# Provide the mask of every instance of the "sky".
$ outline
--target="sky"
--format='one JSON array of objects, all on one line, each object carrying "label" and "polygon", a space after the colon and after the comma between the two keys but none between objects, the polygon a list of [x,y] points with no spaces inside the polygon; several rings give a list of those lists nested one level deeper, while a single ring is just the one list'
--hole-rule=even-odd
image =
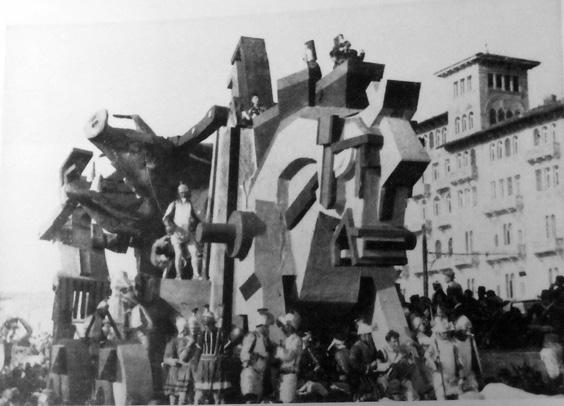
[{"label": "sky", "polygon": [[[562,9],[558,0],[535,0],[342,1],[338,0],[303,2],[236,1],[232,2],[90,1],[81,2],[61,1],[42,2],[30,0],[17,3],[7,14],[1,51],[4,63],[0,157],[0,225],[0,291],[45,291],[50,289],[53,277],[60,268],[59,254],[55,245],[37,239],[39,232],[59,204],[58,174],[60,166],[73,147],[96,150],[84,137],[83,126],[94,111],[105,108],[111,113],[138,114],[160,135],[166,137],[181,134],[202,118],[211,104],[227,105],[229,101],[227,82],[230,70],[230,59],[240,35],[265,38],[274,90],[277,79],[305,68],[302,58],[304,41],[315,40],[319,62],[324,74],[332,69],[328,54],[336,34],[343,33],[356,49],[365,49],[367,61],[386,64],[385,78],[423,82],[416,119],[421,119],[446,111],[450,86],[433,72],[487,48],[489,52],[541,61],[541,65],[529,72],[530,106],[535,107],[548,93],[563,97]],[[112,274],[124,266],[131,275],[133,263],[113,257],[109,264]]]}]

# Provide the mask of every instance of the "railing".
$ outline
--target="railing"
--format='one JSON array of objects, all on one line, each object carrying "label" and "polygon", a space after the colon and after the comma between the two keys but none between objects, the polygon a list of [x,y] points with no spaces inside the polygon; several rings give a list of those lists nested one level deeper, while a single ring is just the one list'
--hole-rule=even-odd
[{"label": "railing", "polygon": [[564,253],[564,238],[560,237],[551,237],[553,238],[541,239],[537,240],[533,242],[533,250],[536,256],[544,256],[560,254]]},{"label": "railing", "polygon": [[458,268],[463,268],[474,267],[478,266],[480,261],[479,259],[479,255],[476,253],[469,253],[466,255],[459,254],[455,256],[455,266]]},{"label": "railing", "polygon": [[469,181],[475,179],[477,179],[478,175],[478,169],[475,164],[471,164],[461,168],[457,168],[451,172],[450,171],[449,177],[451,184],[455,185]]},{"label": "railing", "polygon": [[559,142],[553,141],[535,146],[527,151],[526,156],[527,161],[531,164],[546,161],[544,160],[556,159],[560,158],[560,146]]},{"label": "railing", "polygon": [[523,195],[513,195],[500,199],[496,199],[484,205],[483,213],[488,217],[497,216],[504,214],[511,213],[518,211],[522,211],[524,206],[523,199]]}]

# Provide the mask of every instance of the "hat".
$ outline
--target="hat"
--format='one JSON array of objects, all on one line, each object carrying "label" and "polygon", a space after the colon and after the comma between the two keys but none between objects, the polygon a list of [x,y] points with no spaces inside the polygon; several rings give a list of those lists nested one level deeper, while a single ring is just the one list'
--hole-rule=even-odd
[{"label": "hat", "polygon": [[178,186],[178,191],[179,193],[186,192],[190,192],[190,189],[186,184],[182,183]]},{"label": "hat", "polygon": [[126,272],[124,271],[120,271],[116,277],[112,278],[111,282],[112,288],[118,290],[122,288],[130,288],[132,287],[131,282],[130,282]]},{"label": "hat", "polygon": [[468,317],[464,316],[466,315],[461,315],[456,321],[455,325],[455,329],[457,330],[461,330],[466,331],[471,329],[472,328],[472,324]]},{"label": "hat", "polygon": [[443,272],[445,276],[453,277],[455,275],[453,270],[452,269],[448,269]]},{"label": "hat", "polygon": [[372,331],[372,327],[367,324],[364,322],[360,322],[358,323],[357,334],[359,335],[370,334]]},{"label": "hat", "polygon": [[421,317],[414,317],[412,321],[411,322],[412,328],[413,330],[417,330],[421,327],[422,323],[422,321]]}]

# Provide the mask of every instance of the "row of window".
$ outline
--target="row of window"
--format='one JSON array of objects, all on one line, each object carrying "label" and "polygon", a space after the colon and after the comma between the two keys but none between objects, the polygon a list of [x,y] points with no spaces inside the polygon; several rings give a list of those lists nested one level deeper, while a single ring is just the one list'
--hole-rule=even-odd
[{"label": "row of window", "polygon": [[548,190],[557,187],[559,184],[559,165],[555,165],[551,167],[540,168],[535,170],[535,176],[536,190],[539,191]]},{"label": "row of window", "polygon": [[[494,233],[494,246],[498,248],[501,244],[505,246],[511,245],[513,240],[513,226],[511,222],[502,224],[501,233],[501,242],[498,233]],[[517,232],[518,236],[517,240],[519,244],[522,244],[524,240],[523,232],[520,228]]]},{"label": "row of window", "polygon": [[518,76],[506,75],[500,74],[488,73],[488,88],[492,89],[496,89],[514,92],[519,92],[520,88]]},{"label": "row of window", "polygon": [[[473,230],[465,231],[465,253],[471,253],[474,251],[473,242],[473,232]],[[435,240],[435,252],[436,258],[440,258],[443,254],[442,250],[442,244],[440,240]],[[447,250],[444,254],[449,255],[449,256],[453,255],[453,237],[449,237],[447,244]]]},{"label": "row of window", "polygon": [[475,113],[471,112],[467,115],[465,114],[460,117],[456,117],[455,120],[455,129],[454,127],[455,134],[457,134],[465,132],[468,130],[472,130],[474,126],[474,114]]},{"label": "row of window", "polygon": [[552,122],[551,129],[551,137],[549,138],[548,130],[548,126],[543,126],[540,131],[538,127],[533,130],[533,142],[535,147],[541,144],[546,144],[549,142],[556,142],[557,138],[556,131],[556,124]]},{"label": "row of window", "polygon": [[453,93],[454,97],[457,97],[458,95],[462,95],[466,92],[470,92],[472,89],[472,76],[468,76],[465,78],[463,78],[458,81],[453,82]]},{"label": "row of window", "polygon": [[519,110],[515,110],[513,113],[511,110],[504,110],[500,108],[496,111],[495,109],[490,109],[489,114],[489,121],[490,125],[496,124],[496,123],[504,121],[511,118],[520,116],[521,112]]},{"label": "row of window", "polygon": [[519,149],[518,142],[518,138],[516,134],[511,137],[507,137],[503,140],[494,141],[490,143],[489,148],[489,153],[490,161],[493,161],[497,159],[501,159],[504,157],[509,157],[518,154]]},{"label": "row of window", "polygon": [[445,126],[434,131],[430,131],[429,133],[422,136],[421,140],[424,146],[428,146],[430,150],[431,149],[437,148],[442,145],[446,143],[447,130]]},{"label": "row of window", "polygon": [[[459,169],[469,167],[474,164],[475,158],[475,152],[472,148],[472,150],[467,150],[457,153],[456,158],[456,168]],[[439,180],[440,176],[440,172],[439,163],[435,162],[431,167],[432,175],[432,179],[435,181]],[[444,161],[444,176],[448,176],[451,172],[452,168],[450,158],[446,158]]]},{"label": "row of window", "polygon": [[520,182],[520,175],[516,175],[513,177],[502,178],[498,180],[491,180],[490,185],[491,198],[492,200],[505,198],[506,196],[519,195],[521,191]]},{"label": "row of window", "polygon": [[[478,195],[476,185],[471,188],[469,187],[458,190],[457,197],[458,208],[461,209],[478,206]],[[442,214],[451,214],[453,211],[451,196],[451,192],[446,192],[442,199],[438,196],[435,197],[433,201],[433,213],[436,217]],[[423,200],[423,213],[425,219],[426,217],[426,210],[425,203]]]}]

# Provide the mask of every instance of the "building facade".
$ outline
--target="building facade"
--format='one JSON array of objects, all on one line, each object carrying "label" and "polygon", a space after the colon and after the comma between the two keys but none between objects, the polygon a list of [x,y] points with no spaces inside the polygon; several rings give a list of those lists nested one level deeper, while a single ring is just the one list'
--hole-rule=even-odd
[{"label": "building facade", "polygon": [[543,105],[529,109],[527,71],[537,66],[539,62],[485,53],[479,53],[435,73],[453,88],[447,112],[414,124],[415,131],[431,156],[431,162],[423,176],[414,187],[406,212],[406,227],[418,234],[418,246],[408,253],[408,262],[398,281],[405,296],[423,293],[423,259],[422,238],[426,235],[429,288],[435,279],[444,284],[443,271],[453,270],[457,281],[466,289],[476,292],[479,285],[494,290],[502,298],[520,300],[535,298],[554,281],[556,275],[564,273],[564,188],[560,174],[561,162],[560,144],[564,133],[564,103],[553,96],[546,99]]}]

